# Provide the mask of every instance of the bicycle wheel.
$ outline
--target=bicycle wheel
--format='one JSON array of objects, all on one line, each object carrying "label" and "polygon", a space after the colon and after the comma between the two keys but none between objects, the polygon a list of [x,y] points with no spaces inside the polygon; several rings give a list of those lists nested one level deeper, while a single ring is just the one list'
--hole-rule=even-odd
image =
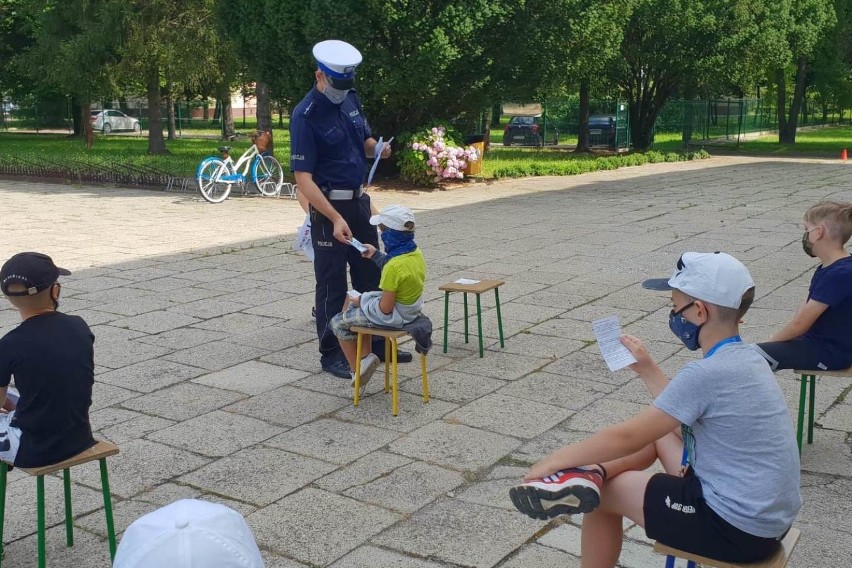
[{"label": "bicycle wheel", "polygon": [[281,188],[283,181],[283,170],[281,165],[275,157],[266,155],[260,155],[254,160],[251,173],[252,179],[260,192],[265,196],[273,196],[277,195]]},{"label": "bicycle wheel", "polygon": [[232,187],[232,182],[227,183],[219,180],[228,174],[228,168],[224,161],[217,158],[207,158],[198,166],[197,175],[198,187],[205,200],[212,203],[220,203],[228,197]]}]

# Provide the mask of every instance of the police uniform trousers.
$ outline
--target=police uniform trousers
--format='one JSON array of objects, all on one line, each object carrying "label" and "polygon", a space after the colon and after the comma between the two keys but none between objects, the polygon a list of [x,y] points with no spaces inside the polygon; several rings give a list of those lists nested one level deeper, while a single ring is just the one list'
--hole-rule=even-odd
[{"label": "police uniform trousers", "polygon": [[[315,303],[317,332],[322,363],[331,362],[334,358],[343,357],[338,340],[331,330],[330,320],[342,310],[347,290],[347,264],[352,282],[352,289],[362,292],[378,290],[381,272],[377,265],[369,259],[365,259],[355,247],[341,242],[333,236],[333,222],[311,207],[312,222],[311,227],[312,239],[315,255],[314,266],[316,281]],[[379,249],[377,228],[369,223],[371,215],[370,197],[366,193],[357,198],[346,200],[331,200],[330,202],[348,224],[354,237],[362,243],[368,243]],[[381,337],[373,337],[373,352],[383,357],[384,349]]]}]

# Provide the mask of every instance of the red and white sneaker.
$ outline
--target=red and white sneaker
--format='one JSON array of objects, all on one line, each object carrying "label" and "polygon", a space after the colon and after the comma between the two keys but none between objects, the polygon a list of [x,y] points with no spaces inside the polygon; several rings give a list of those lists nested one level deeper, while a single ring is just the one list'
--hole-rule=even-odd
[{"label": "red and white sneaker", "polygon": [[517,509],[531,518],[543,520],[564,514],[570,515],[591,512],[600,505],[600,490],[603,484],[603,474],[596,469],[572,468],[557,472],[545,478],[523,483],[510,489],[510,498]]}]

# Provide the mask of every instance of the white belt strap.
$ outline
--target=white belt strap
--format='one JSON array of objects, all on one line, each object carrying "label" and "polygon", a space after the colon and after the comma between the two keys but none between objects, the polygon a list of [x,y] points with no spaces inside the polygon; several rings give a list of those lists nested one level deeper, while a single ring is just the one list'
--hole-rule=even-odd
[{"label": "white belt strap", "polygon": [[333,189],[329,190],[326,195],[327,199],[332,200],[350,200],[356,197],[360,197],[364,192],[363,186],[355,190],[349,190]]}]

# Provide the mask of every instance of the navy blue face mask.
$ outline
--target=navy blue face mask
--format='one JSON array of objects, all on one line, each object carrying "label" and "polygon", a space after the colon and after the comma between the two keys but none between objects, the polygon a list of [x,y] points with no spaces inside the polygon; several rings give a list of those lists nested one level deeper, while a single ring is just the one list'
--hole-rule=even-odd
[{"label": "navy blue face mask", "polygon": [[681,314],[695,304],[694,300],[676,312],[672,310],[669,316],[669,326],[674,335],[678,337],[689,350],[694,351],[699,348],[698,338],[701,326],[688,321],[688,320]]}]

